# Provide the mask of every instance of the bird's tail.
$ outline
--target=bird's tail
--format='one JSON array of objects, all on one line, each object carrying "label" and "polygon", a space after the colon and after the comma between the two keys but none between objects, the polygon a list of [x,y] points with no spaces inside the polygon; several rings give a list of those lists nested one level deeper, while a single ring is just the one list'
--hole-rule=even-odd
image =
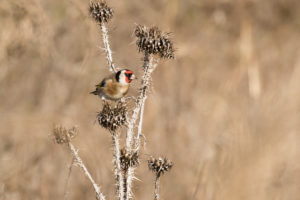
[{"label": "bird's tail", "polygon": [[98,91],[96,90],[92,92],[89,93],[91,94],[98,95]]}]

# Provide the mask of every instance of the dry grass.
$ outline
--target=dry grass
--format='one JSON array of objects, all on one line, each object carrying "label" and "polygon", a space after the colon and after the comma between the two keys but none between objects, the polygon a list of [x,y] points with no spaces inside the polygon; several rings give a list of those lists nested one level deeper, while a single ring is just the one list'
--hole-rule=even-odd
[{"label": "dry grass", "polygon": [[[300,134],[300,43],[300,25],[299,0],[254,0],[244,4],[232,0],[140,1],[123,1],[111,0],[110,4],[115,8],[115,16],[110,25],[112,48],[117,67],[126,66],[140,75],[142,62],[135,46],[133,33],[134,23],[154,25],[173,32],[177,47],[176,60],[163,63],[154,74],[154,87],[145,107],[144,129],[147,139],[147,145],[141,159],[147,159],[147,154],[166,155],[176,163],[170,174],[161,178],[161,199],[237,200],[242,199],[264,200],[273,199],[298,199],[300,195]],[[95,123],[97,112],[101,106],[100,100],[88,94],[102,77],[109,73],[104,55],[97,47],[101,43],[100,32],[88,15],[88,2],[79,1],[3,0],[0,5],[0,140],[0,199],[28,200],[39,199],[63,199],[68,167],[72,158],[53,143],[48,135],[55,123],[80,126],[80,133],[74,142],[86,164],[108,199],[115,198],[111,155],[106,153],[111,147],[109,134]],[[78,169],[74,168],[69,181],[69,199],[94,199],[94,193],[88,182]],[[134,186],[136,199],[153,199],[153,177],[144,163],[136,173],[141,182]],[[133,88],[131,95],[137,94]]]}]

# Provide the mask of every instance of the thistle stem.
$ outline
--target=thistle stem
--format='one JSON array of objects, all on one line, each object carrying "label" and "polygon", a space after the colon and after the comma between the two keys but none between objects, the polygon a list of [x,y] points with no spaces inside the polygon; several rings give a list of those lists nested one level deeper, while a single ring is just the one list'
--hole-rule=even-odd
[{"label": "thistle stem", "polygon": [[120,148],[119,139],[116,133],[112,133],[112,137],[114,152],[114,157],[113,159],[115,167],[115,172],[114,170],[117,186],[117,192],[119,199],[119,200],[123,200],[124,198],[124,182],[123,175],[121,169],[120,152]]},{"label": "thistle stem", "polygon": [[145,77],[144,87],[141,87],[146,90],[142,92],[146,93],[144,95],[144,97],[141,102],[141,109],[139,119],[138,130],[137,134],[135,138],[135,151],[138,151],[140,147],[140,138],[142,134],[142,130],[143,120],[145,104],[147,98],[146,91],[150,84],[150,81],[151,75],[156,68],[159,62],[159,59],[156,60],[154,64],[153,63],[153,58],[151,55],[150,60],[149,68],[147,71],[148,77]]},{"label": "thistle stem", "polygon": [[[153,70],[149,70],[152,68],[152,64],[153,56],[148,54],[147,51],[144,56],[144,63],[143,65],[144,71],[142,79],[141,88],[139,96],[137,99],[136,104],[136,106],[130,119],[128,123],[127,133],[126,142],[126,147],[127,151],[131,151],[132,145],[132,141],[134,133],[133,131],[141,110],[145,102],[145,100],[147,97],[147,90],[149,86],[150,77]],[[140,138],[141,132],[141,127],[140,130],[140,135],[138,132],[137,138]]]},{"label": "thistle stem", "polygon": [[113,63],[112,56],[112,51],[111,51],[109,42],[108,37],[107,29],[104,23],[101,23],[100,26],[102,34],[102,37],[104,45],[104,49],[106,53],[106,56],[110,71],[113,72],[117,72],[117,71]]},{"label": "thistle stem", "polygon": [[155,181],[155,196],[154,200],[159,200],[159,182],[160,184],[159,180],[160,182],[160,177],[161,176],[157,175]]},{"label": "thistle stem", "polygon": [[79,156],[78,154],[78,150],[76,150],[72,143],[70,143],[69,141],[68,146],[72,153],[74,157],[74,163],[81,168],[84,173],[89,180],[91,182],[96,193],[96,199],[99,200],[105,200],[105,196],[101,193],[100,188],[96,183],[87,169],[82,160]]},{"label": "thistle stem", "polygon": [[[131,118],[128,123],[126,142],[126,150],[131,152],[132,148],[132,143],[134,131],[133,130],[137,122],[138,117],[139,119],[138,130],[137,134],[134,139],[134,151],[138,151],[140,147],[140,137],[142,134],[142,128],[143,120],[144,108],[147,97],[147,91],[149,87],[150,83],[151,74],[155,69],[157,67],[158,61],[153,65],[153,56],[148,54],[149,53],[145,52],[144,59],[144,65],[143,63],[144,73],[142,79],[140,94],[137,100],[135,109],[134,110]],[[133,180],[134,179],[134,175],[135,167],[129,167],[128,171],[127,180],[126,186],[127,198],[131,196],[132,179]]]}]

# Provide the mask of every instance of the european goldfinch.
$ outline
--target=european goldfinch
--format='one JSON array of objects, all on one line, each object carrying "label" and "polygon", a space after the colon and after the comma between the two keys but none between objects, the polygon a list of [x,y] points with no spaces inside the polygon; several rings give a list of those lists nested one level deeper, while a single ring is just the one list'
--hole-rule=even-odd
[{"label": "european goldfinch", "polygon": [[117,100],[123,97],[128,93],[129,88],[131,81],[136,78],[135,77],[132,71],[127,69],[123,69],[102,80],[97,86],[96,84],[96,90],[92,92],[91,93],[91,94],[98,95],[101,99],[116,100]]}]

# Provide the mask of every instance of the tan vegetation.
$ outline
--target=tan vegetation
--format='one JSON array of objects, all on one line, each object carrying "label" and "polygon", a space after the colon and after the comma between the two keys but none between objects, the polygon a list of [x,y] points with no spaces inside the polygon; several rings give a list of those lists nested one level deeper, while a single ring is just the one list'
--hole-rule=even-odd
[{"label": "tan vegetation", "polygon": [[[144,127],[147,144],[141,155],[142,163],[137,172],[138,181],[134,185],[134,199],[153,199],[153,175],[148,171],[146,160],[149,154],[159,157],[162,153],[176,163],[167,177],[161,177],[160,199],[239,200],[298,199],[300,195],[300,55],[300,2],[296,0],[235,1],[231,0],[214,0],[124,1],[110,0],[110,4],[115,9],[115,15],[108,27],[116,67],[126,66],[140,76],[142,72],[142,61],[136,46],[133,32],[135,24],[158,25],[161,29],[173,32],[176,59],[168,62],[161,61],[160,66],[153,74],[154,84],[145,106]],[[0,4],[0,144],[0,199],[10,200],[63,199],[68,171],[72,158],[68,151],[62,151],[49,135],[55,124],[78,125],[80,132],[73,141],[86,165],[108,200],[115,198],[111,152],[111,136],[97,124],[96,114],[102,107],[100,99],[88,94],[100,80],[109,73],[104,52],[99,48],[102,43],[100,31],[88,14],[88,1],[30,0],[2,0]],[[68,199],[94,199],[95,195],[93,189],[78,168],[73,168],[68,186]],[[131,89],[130,95],[137,95],[137,85]]]}]

